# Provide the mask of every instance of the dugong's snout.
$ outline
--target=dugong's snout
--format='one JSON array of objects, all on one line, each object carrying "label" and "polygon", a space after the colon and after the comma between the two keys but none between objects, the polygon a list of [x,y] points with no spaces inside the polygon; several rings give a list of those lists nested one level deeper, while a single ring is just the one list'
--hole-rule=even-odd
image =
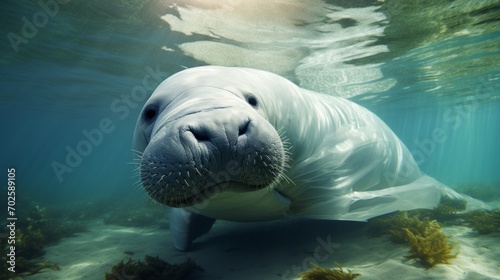
[{"label": "dugong's snout", "polygon": [[282,142],[274,127],[257,113],[243,107],[223,106],[188,114],[171,120],[163,120],[164,125],[155,131],[145,149],[140,164],[140,173],[142,184],[150,196],[157,201],[172,207],[186,207],[201,203],[223,191],[244,192],[254,191],[270,186],[278,180],[283,172],[285,161],[285,155]]}]

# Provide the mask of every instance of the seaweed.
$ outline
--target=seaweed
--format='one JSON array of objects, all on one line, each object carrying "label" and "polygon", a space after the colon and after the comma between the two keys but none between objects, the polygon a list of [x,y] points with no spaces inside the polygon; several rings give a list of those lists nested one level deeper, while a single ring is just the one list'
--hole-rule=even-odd
[{"label": "seaweed", "polygon": [[490,211],[488,210],[478,210],[470,212],[465,215],[465,220],[468,226],[479,232],[477,233],[483,234],[496,233],[500,232],[500,208],[498,208]]},{"label": "seaweed", "polygon": [[350,270],[344,271],[342,267],[336,262],[338,269],[334,269],[324,268],[317,265],[313,263],[310,264],[314,267],[312,269],[305,271],[300,274],[301,280],[351,280],[361,275],[358,273],[354,273]]},{"label": "seaweed", "polygon": [[423,232],[424,230],[422,222],[417,215],[412,216],[408,216],[408,212],[399,211],[395,213],[386,217],[370,220],[370,226],[369,231],[372,235],[379,236],[383,234],[389,234],[392,241],[396,243],[407,243],[407,235],[404,229],[407,228],[414,232]]},{"label": "seaweed", "polygon": [[385,234],[391,234],[391,240],[397,243],[405,242],[407,238],[407,233],[402,229],[407,228],[413,232],[422,232],[425,226],[420,222],[426,220],[436,220],[441,223],[451,225],[462,225],[464,222],[464,212],[466,209],[466,201],[460,200],[453,200],[444,196],[440,201],[439,205],[434,209],[420,209],[408,211],[398,211],[394,213],[369,220],[370,226],[368,231],[371,235],[378,236]]},{"label": "seaweed", "polygon": [[86,231],[84,225],[67,221],[56,220],[47,214],[47,209],[36,203],[35,202],[26,215],[24,219],[19,220],[18,227],[16,230],[16,249],[18,254],[30,259],[42,256],[44,254],[43,249],[46,245],[55,243],[66,237],[71,236],[76,233]]},{"label": "seaweed", "polygon": [[[35,274],[40,272],[45,269],[59,270],[57,263],[52,262],[40,259],[44,254],[44,246],[55,243],[63,238],[85,230],[84,225],[63,220],[56,219],[48,213],[47,209],[34,202],[29,202],[30,206],[22,209],[18,215],[23,218],[17,220],[15,232],[15,243],[11,244],[7,244],[7,236],[0,238],[0,247],[4,253],[11,246],[15,246],[16,252],[16,267],[15,269],[17,274]],[[2,263],[0,275],[0,279],[15,279],[14,273],[9,272],[5,266],[7,259],[6,254],[2,254],[0,260]]]},{"label": "seaweed", "polygon": [[471,196],[471,197],[485,201],[491,201],[500,198],[500,182],[490,183],[479,183],[462,185],[455,188],[455,190],[461,193]]},{"label": "seaweed", "polygon": [[406,232],[410,246],[410,255],[406,256],[406,258],[413,259],[418,258],[426,267],[432,267],[438,263],[449,264],[451,259],[455,258],[459,253],[453,254],[452,251],[454,247],[448,240],[446,236],[442,231],[440,226],[436,220],[422,220],[423,227],[423,231],[419,232],[413,232],[405,227],[404,231]]},{"label": "seaweed", "polygon": [[[454,247],[448,240],[437,220],[432,220],[428,217],[421,219],[419,217],[419,212],[412,212],[411,216],[406,212],[398,212],[388,217],[375,219],[370,221],[372,224],[370,229],[371,233],[380,234],[390,234],[392,241],[398,243],[407,243],[410,247],[410,255],[405,257],[411,259],[419,259],[425,266],[430,268],[439,263],[450,263],[450,260],[454,258],[459,254],[452,254]],[[443,211],[455,212],[454,208],[451,210],[443,207]]]},{"label": "seaweed", "polygon": [[466,209],[466,200],[454,200],[446,197],[442,197],[438,206],[434,209],[426,209],[412,210],[412,214],[424,217],[428,217],[432,220],[436,220],[441,223],[446,224],[454,225],[458,225],[463,223],[463,213]]},{"label": "seaweed", "polygon": [[112,268],[110,273],[105,273],[105,280],[120,280],[124,279],[133,280],[181,280],[186,278],[191,273],[196,270],[203,271],[203,270],[200,266],[190,259],[188,259],[184,262],[180,264],[171,264],[157,257],[145,256],[144,262],[139,261],[133,261],[129,258],[127,262],[122,261],[113,267]]}]

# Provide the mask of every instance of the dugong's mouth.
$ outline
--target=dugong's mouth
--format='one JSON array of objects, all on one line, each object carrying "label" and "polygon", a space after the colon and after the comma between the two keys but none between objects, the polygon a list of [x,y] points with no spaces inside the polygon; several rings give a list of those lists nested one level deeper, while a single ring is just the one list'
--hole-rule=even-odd
[{"label": "dugong's mouth", "polygon": [[236,165],[236,161],[232,161],[232,168],[220,169],[218,164],[212,165],[210,169],[200,165],[186,164],[174,164],[163,162],[160,157],[153,155],[146,155],[142,157],[141,166],[141,180],[144,188],[153,200],[171,207],[186,207],[203,203],[220,193],[225,191],[238,192],[250,192],[259,190],[274,185],[281,178],[282,166],[282,161],[278,158],[267,156],[265,157],[257,156],[263,160],[259,162],[249,157],[242,163]]},{"label": "dugong's mouth", "polygon": [[149,186],[143,186],[151,198],[160,203],[171,207],[182,208],[204,203],[210,199],[225,191],[248,192],[258,190],[267,187],[266,185],[253,185],[241,182],[233,181],[228,181],[210,185],[202,186],[200,187],[192,186],[189,191],[173,193],[168,191],[167,185],[159,189]]}]

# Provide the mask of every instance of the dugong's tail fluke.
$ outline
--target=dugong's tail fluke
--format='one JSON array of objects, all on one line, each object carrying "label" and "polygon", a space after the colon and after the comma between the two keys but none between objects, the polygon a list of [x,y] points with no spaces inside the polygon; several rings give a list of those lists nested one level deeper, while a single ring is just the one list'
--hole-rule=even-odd
[{"label": "dugong's tail fluke", "polygon": [[440,199],[444,196],[454,200],[465,200],[469,209],[487,208],[485,204],[468,196],[459,194],[452,189],[439,182],[431,177],[425,175],[408,184],[372,191],[354,192],[339,196],[334,196],[329,199],[324,199],[315,203],[310,207],[294,214],[297,216],[318,219],[342,220],[359,221],[366,221],[371,218],[397,211],[407,211],[417,209],[434,209],[439,203]]}]

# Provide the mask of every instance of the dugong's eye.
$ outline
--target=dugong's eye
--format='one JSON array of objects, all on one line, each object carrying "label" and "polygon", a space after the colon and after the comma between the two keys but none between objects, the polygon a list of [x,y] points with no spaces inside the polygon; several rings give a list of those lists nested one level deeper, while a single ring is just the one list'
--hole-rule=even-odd
[{"label": "dugong's eye", "polygon": [[258,104],[258,102],[255,96],[251,95],[252,94],[247,94],[246,97],[247,102],[252,106],[252,107],[257,108]]},{"label": "dugong's eye", "polygon": [[151,122],[156,118],[157,114],[157,110],[156,106],[151,105],[146,108],[145,109],[143,114],[145,121],[150,122]]}]

